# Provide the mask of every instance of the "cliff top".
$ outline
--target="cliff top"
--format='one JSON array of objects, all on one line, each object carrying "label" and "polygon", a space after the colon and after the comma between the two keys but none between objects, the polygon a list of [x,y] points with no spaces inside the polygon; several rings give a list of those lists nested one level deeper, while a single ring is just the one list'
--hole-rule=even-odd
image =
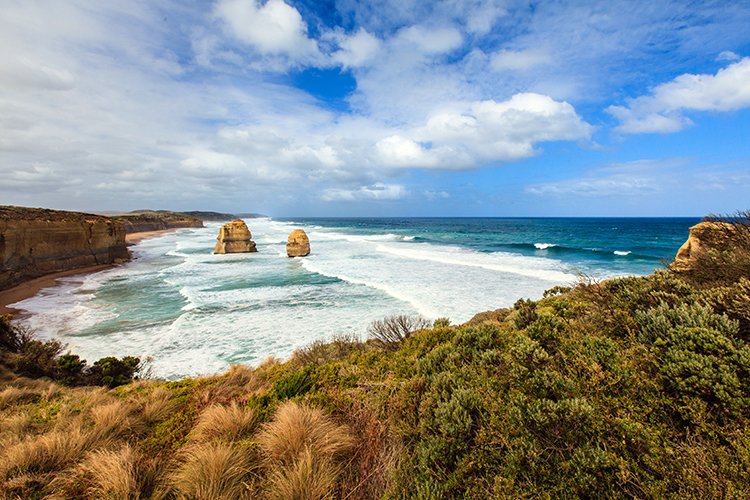
[{"label": "cliff top", "polygon": [[109,219],[110,217],[94,214],[82,212],[56,210],[48,209],[13,206],[0,206],[0,220],[38,220],[40,219],[52,221],[66,221],[74,219],[85,219],[89,220],[96,219]]}]

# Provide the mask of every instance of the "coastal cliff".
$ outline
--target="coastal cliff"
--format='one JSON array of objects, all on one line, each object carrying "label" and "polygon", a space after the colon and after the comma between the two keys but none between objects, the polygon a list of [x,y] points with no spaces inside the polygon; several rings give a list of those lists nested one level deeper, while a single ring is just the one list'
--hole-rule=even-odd
[{"label": "coastal cliff", "polygon": [[696,266],[702,252],[705,252],[707,248],[717,250],[725,249],[733,244],[732,237],[736,227],[726,222],[709,221],[705,221],[690,227],[688,238],[678,251],[674,260],[674,268],[681,271],[690,270]]},{"label": "coastal cliff", "polygon": [[128,234],[140,232],[153,231],[181,228],[197,228],[204,227],[203,223],[201,219],[190,215],[174,212],[166,211],[138,211],[125,214],[116,215],[113,218],[123,223],[124,230]]},{"label": "coastal cliff", "polygon": [[2,206],[0,210],[0,289],[8,288],[24,281],[51,273],[97,265],[110,264],[129,258],[125,242],[125,229],[122,223],[111,218],[90,214],[42,209]]}]

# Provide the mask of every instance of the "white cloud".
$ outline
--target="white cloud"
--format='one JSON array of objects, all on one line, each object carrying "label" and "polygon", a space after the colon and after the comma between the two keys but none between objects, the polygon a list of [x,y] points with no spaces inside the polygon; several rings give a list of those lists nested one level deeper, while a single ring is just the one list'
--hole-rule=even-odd
[{"label": "white cloud", "polygon": [[226,24],[234,36],[253,47],[263,55],[282,55],[289,56],[292,60],[301,61],[309,60],[319,57],[319,51],[317,42],[307,36],[307,26],[298,10],[281,0],[268,0],[264,3],[260,3],[256,0],[220,0],[217,4],[215,9],[216,13]]},{"label": "white cloud", "polygon": [[332,188],[324,191],[320,198],[324,201],[352,201],[375,200],[398,200],[409,196],[409,191],[403,185],[393,184],[376,183],[368,186],[362,186],[356,189],[350,189]]},{"label": "white cloud", "polygon": [[590,137],[593,128],[580,118],[570,104],[553,100],[547,96],[536,94],[524,93],[515,95],[507,101],[497,102],[493,100],[479,101],[453,105],[456,109],[437,111],[422,125],[382,139],[376,145],[379,160],[387,166],[450,169],[454,170],[476,167],[488,162],[503,162],[530,157],[536,153],[535,145],[541,142],[564,140],[584,140]]},{"label": "white cloud", "polygon": [[530,49],[519,51],[502,50],[492,54],[490,60],[490,65],[494,71],[528,71],[551,62],[551,57],[547,52],[536,49]]},{"label": "white cloud", "polygon": [[426,26],[414,25],[399,31],[395,38],[399,41],[403,41],[417,49],[421,54],[432,55],[442,54],[458,48],[463,44],[463,37],[457,29],[452,27],[436,28],[430,28]]},{"label": "white cloud", "polygon": [[362,66],[371,61],[378,53],[381,47],[380,40],[363,29],[359,29],[355,34],[347,36],[342,34],[334,34],[333,36],[338,45],[339,49],[331,55],[333,60],[346,68],[357,67]]},{"label": "white cloud", "polygon": [[739,55],[732,51],[723,51],[717,56],[716,60],[720,62],[733,62],[738,61],[742,58]]},{"label": "white cloud", "polygon": [[679,131],[692,123],[683,113],[687,111],[732,111],[750,106],[750,58],[745,58],[718,71],[715,75],[705,74],[684,74],[667,83],[655,87],[650,94],[629,100],[627,106],[611,106],[606,110],[621,122],[617,128],[619,132],[627,134],[648,133],[667,133]]}]

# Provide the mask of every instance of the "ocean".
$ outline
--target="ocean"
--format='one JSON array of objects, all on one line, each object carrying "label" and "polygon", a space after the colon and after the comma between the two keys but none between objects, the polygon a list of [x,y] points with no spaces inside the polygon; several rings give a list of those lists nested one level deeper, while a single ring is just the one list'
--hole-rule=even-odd
[{"label": "ocean", "polygon": [[[446,317],[456,324],[466,321],[478,312],[512,305],[518,298],[541,298],[543,291],[557,285],[573,285],[582,274],[596,279],[650,273],[672,259],[696,218],[305,218],[301,219],[246,219],[259,253],[220,255],[211,254],[221,223],[206,223],[206,228],[184,229],[140,242],[132,248],[135,260],[121,266],[90,275],[62,278],[59,284],[13,306],[27,312],[22,320],[42,338],[58,338],[90,362],[105,356],[135,355],[148,360],[154,376],[171,379],[217,372],[234,363],[256,364],[271,356],[283,358],[310,342],[344,333],[365,337],[368,324],[393,314],[419,314],[430,319]],[[304,258],[286,258],[285,239],[293,228],[303,228],[310,237],[312,254]]]}]

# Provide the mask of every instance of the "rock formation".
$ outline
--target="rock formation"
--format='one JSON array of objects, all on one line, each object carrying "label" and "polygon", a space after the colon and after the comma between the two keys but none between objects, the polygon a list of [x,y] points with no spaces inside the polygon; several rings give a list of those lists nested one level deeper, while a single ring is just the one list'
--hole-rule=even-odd
[{"label": "rock formation", "polygon": [[8,206],[0,206],[0,289],[9,288],[24,281],[52,273],[97,265],[115,263],[130,258],[125,241],[125,232],[122,222],[107,217],[82,213]]},{"label": "rock formation", "polygon": [[303,257],[310,254],[310,248],[309,239],[304,230],[296,229],[288,236],[287,249],[287,255],[290,257]]},{"label": "rock formation", "polygon": [[239,253],[255,252],[257,251],[255,242],[252,241],[252,235],[245,222],[241,218],[225,224],[221,228],[217,239],[218,241],[214,249],[214,254]]},{"label": "rock formation", "polygon": [[673,268],[679,271],[685,271],[693,268],[701,251],[707,247],[717,248],[721,248],[727,243],[726,241],[734,230],[734,226],[728,223],[722,222],[702,222],[690,228],[688,238],[678,251],[674,261]]}]

